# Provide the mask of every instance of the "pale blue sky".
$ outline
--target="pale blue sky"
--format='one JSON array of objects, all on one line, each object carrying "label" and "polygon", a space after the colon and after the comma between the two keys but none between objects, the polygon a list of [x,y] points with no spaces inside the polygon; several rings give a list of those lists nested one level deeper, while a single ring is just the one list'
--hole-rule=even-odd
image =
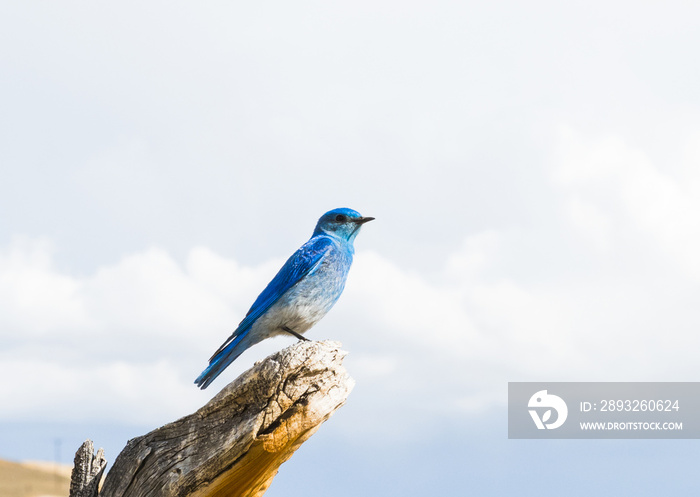
[{"label": "pale blue sky", "polygon": [[[258,2],[254,4],[159,2],[18,2],[0,5],[0,381],[0,458],[53,458],[55,438],[61,438],[64,463],[71,460],[74,438],[89,437],[107,448],[110,462],[126,439],[192,411],[253,362],[292,341],[280,338],[249,350],[205,393],[191,383],[285,258],[309,237],[317,218],[328,209],[345,205],[377,218],[356,240],[357,258],[342,300],[308,337],[339,340],[350,353],[346,365],[358,383],[347,404],[282,470],[269,495],[328,495],[327,488],[299,489],[310,470],[329,486],[340,472],[364,482],[363,494],[386,495],[383,467],[406,495],[425,495],[427,482],[484,496],[520,492],[552,477],[556,490],[567,490],[567,478],[580,483],[580,494],[637,483],[640,494],[694,488],[695,442],[508,442],[504,411],[508,381],[697,381],[699,377],[700,217],[700,8],[689,2],[440,2]],[[24,447],[13,432],[33,437]]]}]

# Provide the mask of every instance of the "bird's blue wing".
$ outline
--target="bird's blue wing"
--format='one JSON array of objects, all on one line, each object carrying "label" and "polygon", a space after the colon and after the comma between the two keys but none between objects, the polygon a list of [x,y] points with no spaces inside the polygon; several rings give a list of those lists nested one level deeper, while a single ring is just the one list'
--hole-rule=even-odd
[{"label": "bird's blue wing", "polygon": [[298,249],[285,263],[280,270],[254,302],[250,309],[235,331],[213,355],[210,361],[214,361],[231,343],[239,341],[248,331],[252,324],[276,302],[281,296],[302,279],[316,269],[334,243],[330,237],[324,236],[315,236]]}]

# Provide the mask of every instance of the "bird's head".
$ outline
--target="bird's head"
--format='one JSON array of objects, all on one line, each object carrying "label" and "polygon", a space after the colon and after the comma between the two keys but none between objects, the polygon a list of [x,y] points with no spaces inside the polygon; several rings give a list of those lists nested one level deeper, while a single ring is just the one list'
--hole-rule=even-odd
[{"label": "bird's head", "polygon": [[325,213],[319,220],[314,231],[314,235],[324,233],[328,235],[352,242],[358,233],[363,224],[374,219],[373,217],[363,217],[357,211],[347,208],[338,208]]}]

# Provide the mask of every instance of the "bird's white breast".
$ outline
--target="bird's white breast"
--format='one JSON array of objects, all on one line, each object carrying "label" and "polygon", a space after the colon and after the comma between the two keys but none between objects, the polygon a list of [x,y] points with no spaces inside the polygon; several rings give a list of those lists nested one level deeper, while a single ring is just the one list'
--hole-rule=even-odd
[{"label": "bird's white breast", "polygon": [[350,264],[342,264],[342,258],[352,256],[338,251],[332,251],[324,260],[314,272],[308,275],[289,290],[259,318],[253,326],[253,331],[260,327],[259,331],[272,335],[284,333],[281,328],[285,326],[299,333],[303,333],[317,323],[332,307],[338,299],[343,290]]}]

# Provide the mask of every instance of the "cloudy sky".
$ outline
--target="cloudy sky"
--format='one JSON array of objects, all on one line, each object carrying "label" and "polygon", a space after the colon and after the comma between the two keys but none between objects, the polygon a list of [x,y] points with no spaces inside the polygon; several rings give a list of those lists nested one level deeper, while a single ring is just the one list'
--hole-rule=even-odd
[{"label": "cloudy sky", "polygon": [[71,460],[76,445],[89,436],[114,459],[127,440],[194,410],[254,362],[294,341],[283,337],[251,348],[204,393],[191,383],[286,258],[308,238],[320,214],[343,205],[378,218],[357,237],[355,262],[343,298],[308,337],[339,340],[350,353],[345,364],[358,383],[345,406],[284,467],[267,495],[422,495],[433,492],[484,495],[542,495],[542,481],[573,496],[597,490],[636,490],[639,495],[697,490],[695,441],[507,441],[506,410],[507,381],[699,381],[700,335],[700,7],[691,2],[254,2],[125,2],[5,2],[0,8],[0,402],[0,458]]}]

